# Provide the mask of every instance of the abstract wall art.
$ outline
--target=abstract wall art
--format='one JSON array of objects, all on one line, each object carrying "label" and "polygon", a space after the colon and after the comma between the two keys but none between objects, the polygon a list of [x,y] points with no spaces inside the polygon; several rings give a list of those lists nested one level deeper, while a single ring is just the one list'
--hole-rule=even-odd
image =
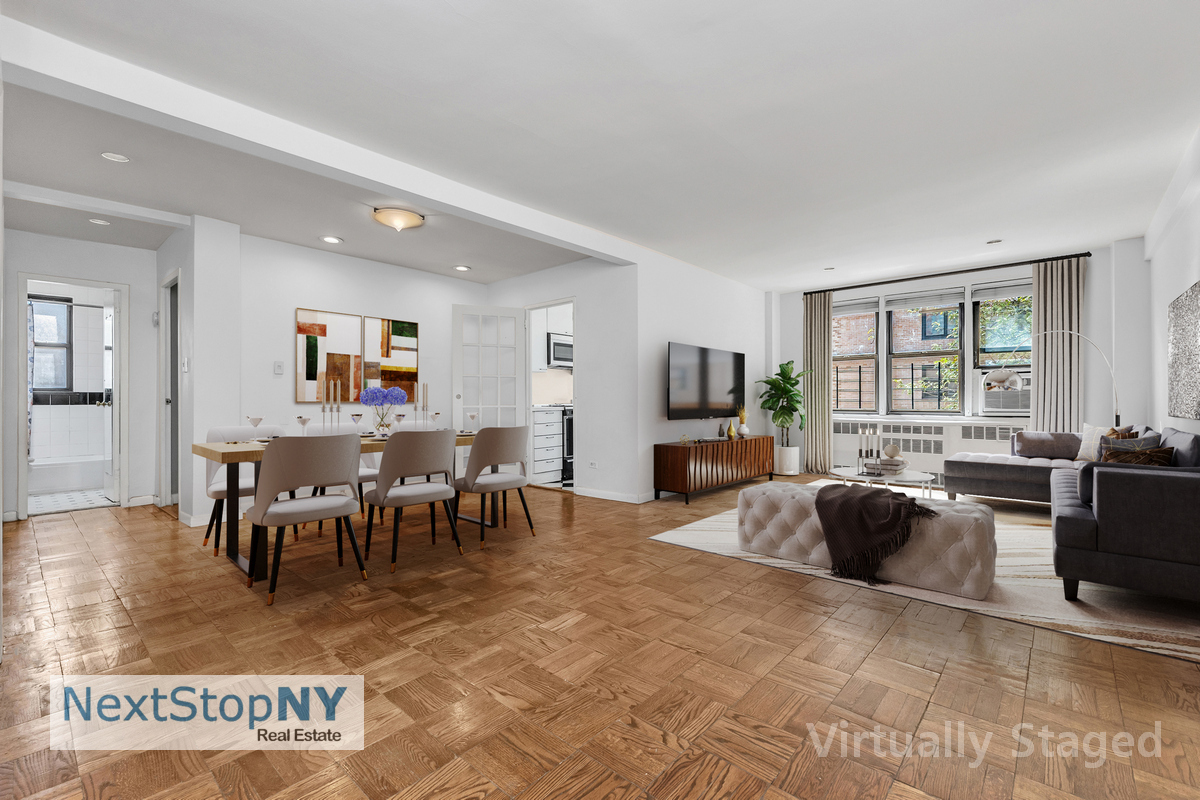
[{"label": "abstract wall art", "polygon": [[396,387],[403,389],[411,400],[414,396],[414,390],[418,383],[418,323],[409,321],[364,317],[362,325],[362,350],[364,358],[363,386],[380,386],[385,389]]},{"label": "abstract wall art", "polygon": [[320,402],[325,399],[326,386],[329,381],[340,381],[342,402],[356,402],[363,384],[362,321],[362,316],[297,308],[296,313],[296,402]]},{"label": "abstract wall art", "polygon": [[1192,286],[1169,305],[1168,324],[1168,414],[1174,417],[1190,419],[1200,419],[1200,281]]}]

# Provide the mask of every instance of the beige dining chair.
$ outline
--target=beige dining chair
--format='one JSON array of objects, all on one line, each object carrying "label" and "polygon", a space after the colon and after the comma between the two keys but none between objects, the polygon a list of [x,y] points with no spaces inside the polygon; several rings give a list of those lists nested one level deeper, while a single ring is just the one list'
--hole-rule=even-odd
[{"label": "beige dining chair", "polygon": [[[212,460],[206,460],[206,495],[215,501],[202,545],[206,547],[215,529],[214,556],[219,554],[224,507],[227,494],[226,467]],[[285,434],[284,428],[277,426],[225,426],[208,429],[206,439],[208,443],[249,441],[257,437],[279,437]],[[239,498],[253,496],[255,492],[253,471],[247,470],[239,474]]]},{"label": "beige dining chair", "polygon": [[[266,536],[268,528],[275,527],[276,533],[267,604],[273,603],[286,527],[331,518],[336,520],[338,563],[343,564],[342,527],[344,523],[362,578],[368,578],[350,518],[359,505],[356,489],[360,449],[359,437],[354,434],[312,437],[285,437],[272,441],[265,449],[254,504],[247,515],[252,525],[248,586],[252,587],[258,552],[258,536]],[[277,496],[307,486],[342,486],[346,486],[349,494],[338,492],[323,495],[279,500]]]},{"label": "beige dining chair", "polygon": [[[461,493],[477,493],[481,496],[480,515],[480,545],[482,550],[485,540],[487,496],[491,494],[495,505],[500,494],[512,489],[517,489],[532,535],[536,535],[526,500],[522,488],[528,484],[527,463],[530,432],[529,426],[513,427],[494,427],[482,428],[476,435],[472,443],[465,474],[454,482],[455,496],[455,511],[457,515]],[[490,468],[507,464],[519,464],[520,474],[494,471]]]},{"label": "beige dining chair", "polygon": [[[383,452],[377,481],[373,490],[364,496],[369,508],[366,536],[364,546],[365,558],[369,560],[374,507],[381,508],[380,519],[382,523],[382,508],[394,509],[393,519],[391,572],[395,572],[398,548],[400,509],[409,506],[428,504],[432,542],[436,545],[436,503],[441,503],[450,525],[452,535],[460,553],[463,552],[450,502],[456,496],[451,481],[455,451],[456,432],[452,430],[421,431],[401,430],[390,435]],[[426,481],[409,483],[404,480],[425,477]]]},{"label": "beige dining chair", "polygon": [[[373,453],[361,453],[359,466],[356,480],[360,502],[360,518],[366,513],[362,502],[364,484],[374,483],[378,475],[377,456]],[[341,435],[359,432],[359,426],[351,422],[335,423],[324,426],[310,424],[305,432],[307,436],[318,436]],[[312,495],[324,494],[328,487],[313,486]],[[318,537],[323,529],[323,521],[318,521]]]}]

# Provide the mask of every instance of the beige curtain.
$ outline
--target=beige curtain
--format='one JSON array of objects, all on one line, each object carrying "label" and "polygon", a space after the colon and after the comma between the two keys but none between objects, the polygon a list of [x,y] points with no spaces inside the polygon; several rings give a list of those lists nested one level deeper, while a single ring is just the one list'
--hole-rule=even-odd
[{"label": "beige curtain", "polygon": [[1051,432],[1071,432],[1080,430],[1080,373],[1082,338],[1066,333],[1038,333],[1054,331],[1079,331],[1086,259],[1081,257],[1037,262],[1033,265],[1032,356],[1033,397],[1031,407],[1031,425],[1033,430]]},{"label": "beige curtain", "polygon": [[803,369],[811,371],[801,379],[807,416],[807,424],[804,440],[804,471],[813,474],[826,474],[832,465],[832,292],[807,293],[804,297],[803,343]]}]

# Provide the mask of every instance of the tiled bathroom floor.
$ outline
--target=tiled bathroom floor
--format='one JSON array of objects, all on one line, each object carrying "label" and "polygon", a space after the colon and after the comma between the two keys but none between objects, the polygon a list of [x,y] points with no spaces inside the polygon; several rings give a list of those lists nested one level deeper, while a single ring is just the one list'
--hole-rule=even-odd
[{"label": "tiled bathroom floor", "polygon": [[90,490],[64,492],[34,495],[30,495],[28,499],[28,512],[31,516],[35,515],[59,513],[116,505],[105,496],[102,490]]}]

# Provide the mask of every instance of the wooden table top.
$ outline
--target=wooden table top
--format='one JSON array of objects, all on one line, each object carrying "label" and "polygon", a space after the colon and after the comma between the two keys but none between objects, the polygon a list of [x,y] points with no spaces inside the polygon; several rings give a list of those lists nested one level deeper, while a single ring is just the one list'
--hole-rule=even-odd
[{"label": "wooden table top", "polygon": [[[251,442],[216,442],[194,443],[191,448],[194,454],[221,464],[234,463],[251,463],[261,461],[266,448],[266,443]],[[361,439],[361,453],[375,453],[384,451],[386,443],[385,439],[371,437]],[[456,446],[470,446],[476,434],[459,432],[456,439]]]}]

